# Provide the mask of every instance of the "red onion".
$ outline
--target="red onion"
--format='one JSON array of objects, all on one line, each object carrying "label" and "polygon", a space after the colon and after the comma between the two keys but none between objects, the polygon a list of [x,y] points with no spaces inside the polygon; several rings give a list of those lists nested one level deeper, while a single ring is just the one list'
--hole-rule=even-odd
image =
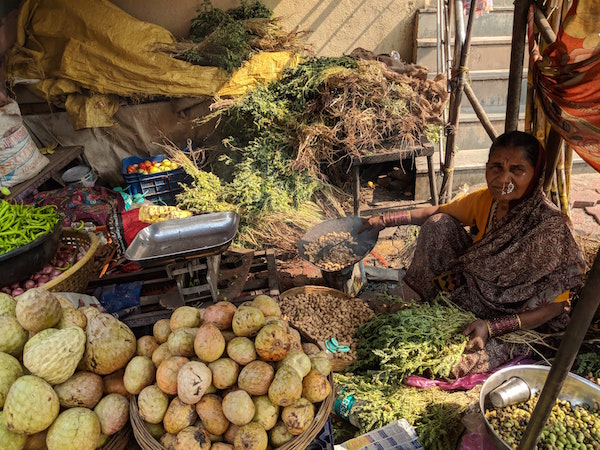
[{"label": "red onion", "polygon": [[12,291],[10,287],[8,286],[4,286],[0,289],[3,293],[10,294],[11,294]]},{"label": "red onion", "polygon": [[20,286],[19,282],[15,282],[10,285],[11,290],[17,289],[21,287]]},{"label": "red onion", "polygon": [[40,272],[36,272],[31,278],[35,281],[37,281],[41,275],[41,273]]},{"label": "red onion", "polygon": [[14,297],[15,297],[24,293],[25,291],[21,288],[16,288],[11,291],[11,296]]},{"label": "red onion", "polygon": [[47,283],[49,280],[50,282],[50,277],[47,275],[41,275],[38,280],[37,282],[37,286],[40,287]]},{"label": "red onion", "polygon": [[76,259],[76,261],[80,261],[85,255],[81,253],[78,253]]},{"label": "red onion", "polygon": [[27,290],[32,288],[36,287],[36,281],[35,281],[31,279],[27,279],[23,284],[23,289]]},{"label": "red onion", "polygon": [[50,264],[46,264],[41,271],[42,276],[43,275],[47,275],[55,268]]},{"label": "red onion", "polygon": [[49,278],[52,279],[56,278],[64,273],[64,272],[60,270],[55,268],[49,275]]}]

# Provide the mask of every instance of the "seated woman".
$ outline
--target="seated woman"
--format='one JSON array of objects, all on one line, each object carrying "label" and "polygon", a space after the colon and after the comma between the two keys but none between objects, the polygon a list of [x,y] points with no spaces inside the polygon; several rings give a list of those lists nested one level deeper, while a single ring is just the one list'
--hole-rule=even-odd
[{"label": "seated woman", "polygon": [[[406,224],[421,225],[413,260],[403,280],[422,300],[431,301],[441,291],[451,292],[450,299],[459,306],[474,313],[478,319],[466,327],[464,334],[470,337],[468,348],[454,374],[460,376],[470,373],[485,372],[529,350],[526,346],[511,345],[494,338],[519,329],[534,329],[544,325],[546,329],[558,330],[566,327],[571,290],[581,286],[585,269],[585,261],[560,210],[547,199],[543,192],[543,178],[545,167],[545,155],[542,147],[536,138],[524,132],[514,131],[499,136],[491,146],[486,169],[487,186],[446,204],[370,217],[364,221],[363,228],[372,227],[379,229]],[[470,235],[464,227],[475,231]]]}]

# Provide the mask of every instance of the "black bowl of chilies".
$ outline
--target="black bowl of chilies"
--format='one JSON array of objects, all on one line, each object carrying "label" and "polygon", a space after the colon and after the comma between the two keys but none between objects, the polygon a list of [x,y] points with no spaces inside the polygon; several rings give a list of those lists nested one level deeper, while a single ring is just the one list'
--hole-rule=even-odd
[{"label": "black bowl of chilies", "polygon": [[[21,247],[15,249],[7,253],[0,255],[0,286],[13,285],[28,277],[37,271],[42,269],[53,257],[56,253],[58,248],[62,233],[62,222],[58,221],[54,228],[46,234]],[[8,293],[3,287],[3,292]]]},{"label": "black bowl of chilies", "polygon": [[[86,249],[80,249],[68,242],[61,240],[62,232],[62,223],[57,224],[58,232],[54,231],[48,241],[57,241],[52,243],[49,242],[42,245],[49,247],[44,249],[40,248],[33,250],[25,251],[22,255],[29,255],[19,258],[15,258],[14,265],[21,269],[14,272],[18,274],[8,283],[4,281],[6,277],[2,274],[0,286],[0,291],[8,294],[14,297],[23,293],[29,289],[43,286],[47,283],[60,276],[71,267],[84,257]],[[36,263],[34,267],[30,258],[36,259]],[[51,249],[50,255],[45,254]]]}]

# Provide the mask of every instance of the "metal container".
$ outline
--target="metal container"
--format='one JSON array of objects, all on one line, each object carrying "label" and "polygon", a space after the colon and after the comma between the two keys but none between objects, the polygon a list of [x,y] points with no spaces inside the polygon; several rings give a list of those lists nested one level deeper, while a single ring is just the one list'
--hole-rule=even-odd
[{"label": "metal container", "polygon": [[[491,400],[489,396],[490,393],[507,381],[515,377],[522,379],[529,387],[532,395],[542,390],[551,367],[538,365],[522,365],[503,369],[491,375],[484,383],[481,389],[479,403],[486,426],[487,432],[499,449],[512,449],[512,447],[505,443],[492,427],[485,417],[485,409],[490,406]],[[563,384],[562,388],[558,396],[559,400],[567,400],[574,404],[589,404],[600,403],[600,386],[590,381],[571,373],[569,373]]]},{"label": "metal container", "polygon": [[489,392],[488,397],[494,407],[505,407],[514,404],[525,402],[531,397],[531,391],[529,385],[521,378],[516,376],[507,380],[493,390]]},{"label": "metal container", "polygon": [[144,266],[165,264],[188,258],[196,258],[216,255],[223,252],[230,244],[237,233],[239,222],[239,216],[233,212],[218,212],[198,215],[180,219],[169,220],[152,224],[139,231],[125,252],[125,258]]},{"label": "metal container", "polygon": [[380,232],[370,229],[359,234],[358,232],[363,223],[362,218],[355,216],[350,216],[329,220],[318,224],[305,233],[300,240],[298,244],[298,248],[299,254],[303,259],[308,260],[305,254],[305,246],[310,243],[331,232],[349,232],[354,239],[355,244],[351,246],[353,252],[356,257],[349,261],[345,267],[335,271],[328,270],[318,264],[311,262],[323,272],[340,273],[363,259],[375,246]]}]

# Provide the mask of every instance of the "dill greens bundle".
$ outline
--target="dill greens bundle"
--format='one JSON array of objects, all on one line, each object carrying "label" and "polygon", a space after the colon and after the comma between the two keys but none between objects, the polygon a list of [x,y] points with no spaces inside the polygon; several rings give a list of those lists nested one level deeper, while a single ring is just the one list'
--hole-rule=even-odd
[{"label": "dill greens bundle", "polygon": [[220,67],[228,72],[232,72],[241,67],[243,63],[251,57],[254,52],[265,50],[285,50],[298,51],[303,50],[305,46],[299,42],[304,33],[298,32],[285,32],[280,25],[279,19],[273,17],[273,13],[270,9],[259,1],[249,2],[242,0],[241,6],[226,11],[213,7],[211,0],[205,0],[203,7],[192,21],[189,34],[186,42],[180,42],[167,47],[176,57],[197,65]]},{"label": "dill greens bundle", "polygon": [[434,377],[448,377],[452,369],[458,364],[469,338],[461,334],[464,328],[476,318],[473,314],[465,311],[439,296],[435,303],[416,303],[407,308],[392,314],[378,316],[357,328],[355,335],[358,339],[357,350],[357,360],[347,371],[362,374],[369,373],[379,381],[399,385],[408,374],[422,374]]},{"label": "dill greens bundle", "polygon": [[219,26],[197,45],[184,52],[183,56],[186,61],[199,65],[219,67],[229,72],[232,72],[242,66],[243,62],[250,58],[252,51],[249,41],[248,33],[241,22],[230,21]]},{"label": "dill greens bundle", "polygon": [[400,419],[405,419],[415,428],[421,444],[427,449],[443,450],[454,448],[461,430],[460,424],[464,413],[469,406],[478,400],[478,390],[453,392],[444,391],[438,388],[425,389],[400,385],[391,385],[373,381],[369,376],[350,376],[334,373],[334,381],[336,392],[336,403],[346,397],[353,397],[353,401],[349,414],[349,419],[359,430],[356,435],[364,434]]}]

